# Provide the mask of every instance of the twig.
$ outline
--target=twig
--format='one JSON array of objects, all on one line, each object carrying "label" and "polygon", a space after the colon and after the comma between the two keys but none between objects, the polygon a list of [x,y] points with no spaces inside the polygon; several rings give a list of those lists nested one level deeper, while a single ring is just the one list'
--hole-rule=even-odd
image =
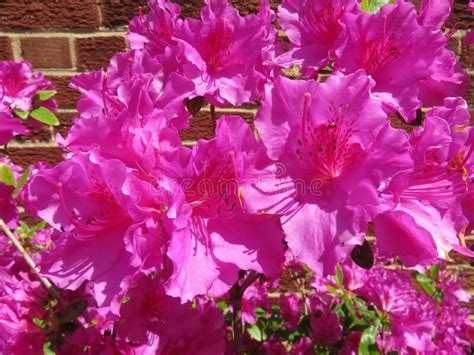
[{"label": "twig", "polygon": [[243,355],[245,351],[242,339],[242,297],[245,291],[259,276],[256,272],[252,270],[244,281],[240,287],[238,282],[233,286],[229,292],[231,302],[233,310],[232,316],[234,343],[235,355]]},{"label": "twig", "polygon": [[215,106],[211,104],[210,107],[212,123],[213,130],[213,134],[215,134],[217,118],[215,108]]},{"label": "twig", "polygon": [[16,248],[26,262],[34,272],[52,297],[56,299],[63,308],[66,308],[66,303],[61,296],[55,287],[48,279],[41,276],[39,267],[35,263],[34,261],[24,248],[18,239],[14,235],[7,226],[5,222],[0,217],[0,227],[12,243]]}]

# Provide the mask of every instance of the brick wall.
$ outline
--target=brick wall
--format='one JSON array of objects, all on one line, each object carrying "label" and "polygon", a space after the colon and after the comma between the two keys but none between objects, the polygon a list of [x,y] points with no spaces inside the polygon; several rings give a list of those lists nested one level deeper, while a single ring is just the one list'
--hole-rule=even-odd
[{"label": "brick wall", "polygon": [[[137,13],[139,6],[146,6],[146,0],[1,0],[0,5],[0,60],[26,59],[55,83],[58,91],[59,114],[61,125],[53,129],[34,130],[31,136],[18,139],[10,145],[11,158],[17,164],[25,166],[42,160],[54,164],[62,159],[62,151],[55,146],[53,139],[55,133],[66,133],[75,115],[74,107],[79,95],[67,87],[71,77],[79,72],[101,68],[106,65],[110,57],[116,52],[126,49],[125,35],[127,22]],[[468,27],[474,27],[474,19],[466,9],[467,0],[457,0],[449,22],[450,26],[456,25],[459,29],[449,45],[459,57],[463,66],[467,69],[472,79],[466,96],[471,108],[471,119],[474,119],[474,46],[466,47],[461,45],[461,40]],[[191,128],[181,134],[186,142],[191,143],[198,138],[208,138],[212,136],[212,125],[208,108],[204,108],[192,121]],[[458,255],[452,255],[457,264],[452,267],[462,270],[466,277],[465,286],[471,288],[474,295],[474,264]],[[174,0],[182,6],[184,16],[198,17],[203,0]],[[244,14],[257,11],[259,0],[230,0]],[[219,110],[219,112],[236,113],[242,115],[251,123],[255,110],[254,106],[236,110],[232,109]],[[270,0],[275,8],[278,4],[279,0]],[[474,237],[467,237],[468,243],[474,243]],[[471,305],[474,311],[474,301]]]}]

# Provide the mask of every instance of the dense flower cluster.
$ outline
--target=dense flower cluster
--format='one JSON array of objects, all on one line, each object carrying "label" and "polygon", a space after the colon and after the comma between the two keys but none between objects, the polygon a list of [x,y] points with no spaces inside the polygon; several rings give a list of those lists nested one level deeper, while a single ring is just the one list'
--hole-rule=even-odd
[{"label": "dense flower cluster", "polygon": [[[276,283],[263,282],[250,286],[243,299],[247,334],[246,340],[248,348],[260,352],[280,353],[301,354],[324,353],[359,354],[368,348],[378,349],[382,353],[398,352],[403,353],[436,354],[442,353],[463,354],[469,349],[472,339],[473,324],[469,320],[469,310],[459,306],[459,302],[468,302],[471,296],[461,288],[460,280],[451,272],[437,265],[425,270],[408,272],[397,269],[387,269],[380,260],[369,272],[350,262],[343,265],[336,277],[323,277],[313,276],[301,268],[293,267],[280,282],[289,282],[296,292],[272,295],[272,290],[279,288]],[[304,297],[298,296],[300,283],[306,284]]]},{"label": "dense flower cluster", "polygon": [[28,123],[34,127],[40,122],[54,124],[56,121],[53,112],[56,108],[56,103],[52,97],[56,93],[51,82],[45,79],[42,73],[33,73],[31,64],[25,61],[17,62],[7,62],[0,62],[0,145],[6,144],[16,135],[26,135],[30,133],[24,123]]},{"label": "dense flower cluster", "polygon": [[[129,51],[114,55],[106,69],[74,76],[70,86],[82,93],[76,109],[80,113],[67,136],[55,139],[66,152],[64,161],[53,167],[41,165],[32,169],[30,180],[21,195],[26,210],[52,228],[35,234],[22,224],[16,234],[26,234],[42,273],[60,289],[59,299],[43,289],[33,271],[12,272],[9,262],[4,276],[5,332],[0,344],[11,352],[53,350],[59,353],[217,354],[232,350],[223,321],[233,312],[235,317],[242,306],[243,320],[249,324],[243,339],[248,349],[277,353],[339,350],[349,355],[358,349],[428,353],[444,348],[461,352],[470,345],[468,315],[457,303],[468,300],[458,283],[443,271],[415,277],[425,292],[413,288],[410,274],[377,266],[366,272],[351,263],[351,257],[367,269],[373,256],[365,238],[374,227],[379,258],[398,258],[405,266],[424,268],[448,259],[451,250],[473,257],[463,238],[474,226],[474,135],[464,94],[468,77],[446,45],[451,34],[442,29],[450,9],[450,1],[422,1],[419,13],[413,4],[398,0],[375,9],[366,1],[284,0],[275,14],[267,0],[262,0],[257,14],[243,16],[226,0],[206,0],[199,19],[181,18],[179,6],[166,0],[148,0],[149,13],[132,18],[128,31]],[[6,119],[18,126],[22,117],[52,124],[53,91],[40,75],[27,74],[28,64],[8,64],[0,73]],[[182,142],[180,136],[201,109],[212,112],[216,136],[190,147]],[[274,302],[268,296],[270,282],[274,288],[283,270],[299,273],[301,264],[314,279],[305,279],[297,294],[285,294]],[[19,222],[13,200],[21,186],[13,176],[13,184],[0,184],[1,218],[14,230]],[[241,116],[225,115],[216,120],[214,109],[260,102],[253,129]],[[291,49],[285,53],[274,23],[277,19],[290,40]],[[293,65],[301,66],[302,77],[294,81],[283,74]],[[268,280],[249,287],[242,302],[239,298],[255,277]],[[238,320],[233,319],[233,338],[238,349]],[[321,69],[329,69],[332,75],[316,80]],[[408,130],[394,127],[398,114]],[[419,120],[420,108],[428,106],[432,108]],[[353,255],[365,252],[368,265]],[[19,131],[9,127],[8,139]],[[218,301],[229,298],[230,308]]]}]

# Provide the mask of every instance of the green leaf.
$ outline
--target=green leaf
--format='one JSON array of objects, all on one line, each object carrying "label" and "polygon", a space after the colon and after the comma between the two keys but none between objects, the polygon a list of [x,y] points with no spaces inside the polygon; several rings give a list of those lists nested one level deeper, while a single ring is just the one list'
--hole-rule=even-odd
[{"label": "green leaf", "polygon": [[340,295],[337,289],[330,285],[326,285],[327,290],[331,293],[334,294],[334,295],[339,297]]},{"label": "green leaf", "polygon": [[434,265],[430,268],[430,272],[432,279],[437,280],[438,280],[439,276],[440,266],[440,264],[436,264],[438,265]]},{"label": "green leaf", "polygon": [[20,178],[17,184],[13,193],[13,197],[15,197],[16,198],[18,194],[21,189],[25,184],[29,177],[31,169],[28,167],[23,173]]},{"label": "green leaf", "polygon": [[19,110],[14,110],[15,115],[20,118],[24,120],[25,120],[29,117],[30,113],[31,112],[26,112]]},{"label": "green leaf", "polygon": [[376,327],[374,326],[369,326],[371,327],[367,328],[363,331],[359,345],[358,352],[359,355],[369,355],[378,354],[376,343],[376,339],[377,335],[378,332]]},{"label": "green leaf", "polygon": [[340,289],[343,285],[343,272],[341,267],[338,262],[336,266],[336,271],[335,280]]},{"label": "green leaf", "polygon": [[41,106],[36,108],[30,112],[30,116],[35,119],[45,124],[50,125],[56,126],[59,125],[59,121],[55,114],[48,109],[44,107]]},{"label": "green leaf", "polygon": [[247,329],[247,331],[252,338],[258,341],[260,341],[264,340],[264,336],[262,332],[256,324],[251,324]]},{"label": "green leaf", "polygon": [[55,355],[55,353],[52,349],[52,345],[51,342],[45,342],[43,346],[43,354],[46,355]]},{"label": "green leaf", "polygon": [[419,282],[423,289],[429,296],[433,296],[436,291],[436,286],[434,282],[427,275],[418,273],[415,277],[416,281]]},{"label": "green leaf", "polygon": [[221,301],[216,304],[220,309],[222,309],[224,315],[225,315],[229,312],[229,308],[226,302],[225,301]]},{"label": "green leaf", "polygon": [[366,12],[371,13],[375,13],[382,7],[388,3],[393,4],[395,0],[363,0],[361,3],[361,9]]},{"label": "green leaf", "polygon": [[46,327],[46,325],[44,321],[38,318],[33,318],[32,321],[35,325],[42,329],[45,329]]},{"label": "green leaf", "polygon": [[57,94],[57,91],[55,90],[45,90],[38,92],[37,97],[38,101],[43,101],[48,99],[51,98]]},{"label": "green leaf", "polygon": [[15,179],[13,173],[8,166],[4,164],[0,164],[0,182],[1,182],[6,185],[11,186],[15,186]]}]

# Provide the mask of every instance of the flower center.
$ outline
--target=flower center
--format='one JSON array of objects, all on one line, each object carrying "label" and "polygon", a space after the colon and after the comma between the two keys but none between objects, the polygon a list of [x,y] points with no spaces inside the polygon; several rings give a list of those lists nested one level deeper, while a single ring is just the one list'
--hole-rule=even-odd
[{"label": "flower center", "polygon": [[225,23],[221,18],[217,23],[215,28],[204,38],[203,45],[203,58],[207,66],[207,71],[211,73],[216,71],[224,66],[226,60],[229,56],[232,39],[230,32]]}]

